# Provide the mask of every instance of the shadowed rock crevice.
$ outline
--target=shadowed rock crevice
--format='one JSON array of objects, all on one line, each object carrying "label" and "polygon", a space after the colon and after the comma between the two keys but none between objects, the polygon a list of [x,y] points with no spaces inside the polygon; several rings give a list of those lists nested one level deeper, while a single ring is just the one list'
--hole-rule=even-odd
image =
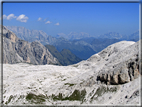
[{"label": "shadowed rock crevice", "polygon": [[[130,60],[117,65],[116,66],[113,70],[113,74],[111,71],[111,73],[107,72],[109,73],[103,73],[98,75],[97,77],[97,81],[100,81],[105,83],[106,84],[110,84],[114,85],[123,84],[133,80],[137,78],[138,78],[139,74],[140,74],[139,69],[139,62],[138,55],[135,56],[138,56],[134,59],[130,59]],[[119,69],[119,65],[122,65],[121,69],[120,67]]]}]

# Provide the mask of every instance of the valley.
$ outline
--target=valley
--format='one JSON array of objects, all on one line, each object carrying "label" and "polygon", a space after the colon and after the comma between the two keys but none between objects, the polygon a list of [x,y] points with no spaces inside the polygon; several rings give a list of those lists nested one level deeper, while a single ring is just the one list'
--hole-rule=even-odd
[{"label": "valley", "polygon": [[[50,45],[43,45],[38,41],[32,42],[28,42],[24,40],[20,39],[12,32],[5,27],[3,27],[3,46],[4,52],[3,56],[4,60],[3,65],[3,105],[34,105],[38,106],[49,105],[55,106],[60,105],[98,105],[130,105],[139,106],[141,103],[140,99],[141,97],[141,87],[140,83],[141,79],[141,62],[140,58],[139,47],[141,43],[141,39],[137,42],[131,41],[118,41],[114,38],[115,42],[113,45],[113,41],[108,42],[102,39],[102,41],[95,39],[93,43],[97,43],[99,47],[103,41],[109,46],[97,53],[92,55],[86,60],[82,60],[77,57],[69,50],[65,49],[60,52],[54,46]],[[89,43],[89,39],[85,41]],[[60,66],[64,64],[66,66]],[[112,43],[110,46],[109,43]]]},{"label": "valley", "polygon": [[7,1],[3,0],[1,6],[2,8],[0,32],[1,38],[1,93],[1,106],[15,107],[16,106],[34,106],[39,107],[54,106],[80,106],[86,107],[91,106],[131,106],[141,106],[142,90],[141,82],[142,80],[142,60],[141,47],[142,43],[141,36],[141,13],[142,7],[140,1],[131,1],[123,2],[115,0],[111,2],[106,0],[98,1],[55,1],[17,1]]},{"label": "valley", "polygon": [[45,32],[38,30],[30,30],[23,27],[11,26],[6,26],[7,28],[16,34],[18,38],[22,39],[29,42],[38,41],[42,44],[45,45],[52,45],[60,52],[64,49],[70,50],[71,52],[79,58],[83,60],[85,60],[87,59],[94,54],[98,53],[99,52],[108,46],[114,43],[124,40],[131,41],[135,41],[136,43],[139,39],[139,32],[136,32],[130,35],[126,36],[127,35],[122,35],[118,33],[114,32],[111,32],[94,37],[90,36],[88,33],[82,32],[80,33],[72,32],[67,35],[63,34],[58,34],[58,35],[54,37],[45,33]]}]

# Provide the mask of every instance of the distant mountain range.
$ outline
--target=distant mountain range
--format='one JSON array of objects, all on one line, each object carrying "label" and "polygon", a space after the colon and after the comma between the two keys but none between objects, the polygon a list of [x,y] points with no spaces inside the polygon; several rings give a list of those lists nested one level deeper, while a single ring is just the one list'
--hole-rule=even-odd
[{"label": "distant mountain range", "polygon": [[60,33],[56,35],[57,38],[61,38],[62,37],[71,41],[74,40],[78,40],[86,38],[92,38],[90,39],[95,38],[99,39],[97,38],[102,39],[113,39],[128,40],[135,41],[135,42],[139,40],[139,31],[134,32],[133,34],[129,35],[122,35],[116,32],[109,32],[101,35],[93,36],[92,36],[87,33],[83,32],[78,33],[76,32],[71,32],[68,34],[67,35],[63,33]]},{"label": "distant mountain range", "polygon": [[57,41],[57,39],[53,37],[48,35],[44,32],[40,30],[30,30],[23,27],[11,26],[6,26],[7,30],[8,29],[17,35],[17,37],[26,41],[33,42],[34,41],[38,41],[44,45],[47,44],[52,44]]},{"label": "distant mountain range", "polygon": [[115,39],[121,39],[122,37],[122,35],[118,33],[114,32],[110,32],[99,36],[98,38],[102,38]]},{"label": "distant mountain range", "polygon": [[126,35],[124,36],[120,34],[115,32],[111,32],[101,35],[97,37],[91,37],[88,33],[82,32],[81,33],[71,32],[71,33],[67,35],[63,33],[58,33],[56,37],[53,37],[48,35],[44,32],[39,30],[29,30],[23,27],[9,26],[7,26],[8,29],[12,31],[20,38],[30,42],[37,41],[38,41],[44,45],[51,45],[55,46],[56,49],[60,52],[64,49],[70,50],[71,52],[81,59],[87,59],[92,55],[96,53],[101,51],[103,49],[107,47],[107,46],[122,40],[126,40],[135,41],[135,42],[139,40],[139,32],[136,32],[130,35],[126,36]]},{"label": "distant mountain range", "polygon": [[45,46],[38,42],[32,42],[30,43],[24,40],[20,39],[12,32],[5,27],[3,27],[3,63],[8,63],[12,64],[24,62],[25,63],[29,63],[38,65],[47,64],[53,64],[58,65],[60,64],[56,58],[52,56],[52,55]]},{"label": "distant mountain range", "polygon": [[138,30],[137,32],[135,32],[132,34],[128,36],[127,40],[135,41],[135,42],[139,40],[140,39],[139,32]]},{"label": "distant mountain range", "polygon": [[114,32],[110,32],[103,35],[101,35],[97,38],[102,38],[115,39],[124,40],[133,41],[137,42],[140,38],[139,37],[139,31],[134,32],[133,34],[129,35],[122,35],[118,33]]},{"label": "distant mountain range", "polygon": [[55,36],[58,38],[62,37],[66,39],[71,40],[79,39],[93,37],[89,34],[84,32],[76,33],[78,32],[70,32],[70,33],[66,35],[67,34],[61,33],[59,33]]},{"label": "distant mountain range", "polygon": [[69,50],[78,57],[82,59],[86,59],[90,57],[91,55],[95,53],[95,52],[91,47],[91,45],[83,41],[84,42],[80,41],[75,41],[64,40],[60,41],[57,41],[56,44],[53,44],[59,52],[63,50],[64,49],[68,49]]},{"label": "distant mountain range", "polygon": [[20,38],[25,40],[26,41],[32,42],[34,41],[38,41],[44,45],[46,45],[46,44],[55,46],[56,48],[59,52],[63,50],[63,49],[67,49],[69,50],[78,57],[82,59],[86,59],[90,57],[92,54],[97,53],[90,47],[91,45],[85,42],[80,44],[80,43],[68,40],[62,37],[58,38],[52,37],[53,36],[48,36],[45,32],[41,31],[33,30],[29,30],[23,27],[10,26],[6,26],[7,28],[13,32]]}]

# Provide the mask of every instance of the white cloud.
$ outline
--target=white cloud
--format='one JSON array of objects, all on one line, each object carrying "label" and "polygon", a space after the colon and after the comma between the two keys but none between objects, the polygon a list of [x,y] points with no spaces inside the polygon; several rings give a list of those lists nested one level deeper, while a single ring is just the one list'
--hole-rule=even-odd
[{"label": "white cloud", "polygon": [[27,21],[29,18],[23,14],[21,15],[19,15],[16,20],[20,21],[21,22],[27,22]]},{"label": "white cloud", "polygon": [[7,16],[5,14],[3,17],[8,19],[6,20],[9,20],[13,18],[15,18],[17,17],[13,14],[11,14]]},{"label": "white cloud", "polygon": [[38,21],[42,20],[41,16],[40,18],[39,16]]},{"label": "white cloud", "polygon": [[48,21],[44,24],[50,24],[52,22]]},{"label": "white cloud", "polygon": [[59,25],[59,23],[54,24],[57,25]]},{"label": "white cloud", "polygon": [[3,19],[6,19],[8,17],[5,15],[3,15]]},{"label": "white cloud", "polygon": [[8,17],[6,15],[2,15],[4,16],[0,17],[0,21],[2,19],[6,19]]}]

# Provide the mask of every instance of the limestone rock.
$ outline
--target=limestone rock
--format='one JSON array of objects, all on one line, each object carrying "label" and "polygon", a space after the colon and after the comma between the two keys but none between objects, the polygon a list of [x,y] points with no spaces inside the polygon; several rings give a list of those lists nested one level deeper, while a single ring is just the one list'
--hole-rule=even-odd
[{"label": "limestone rock", "polygon": [[[139,67],[140,63],[139,52],[139,45],[140,44],[136,43],[125,41],[111,45],[103,55],[101,55],[101,52],[92,56],[92,57],[85,61],[81,61],[80,63],[73,65],[67,66],[45,65],[33,65],[20,63],[11,65],[12,64],[3,64],[4,68],[3,84],[4,90],[3,94],[4,98],[3,104],[6,105],[37,105],[37,104],[54,106],[61,105],[84,105],[82,106],[91,105],[95,106],[98,105],[116,105],[120,106],[130,104],[135,106],[135,105],[139,106],[141,104],[139,92],[141,91],[140,83],[140,79]],[[41,55],[44,55],[44,50],[35,47],[41,47],[40,44],[34,44],[28,46],[32,47],[32,52],[35,53],[34,51],[40,51],[34,55],[38,57],[38,59],[43,58]],[[27,57],[27,61],[31,60],[30,57]],[[107,84],[101,84],[105,82]],[[26,46],[26,44],[23,45]],[[117,47],[117,52],[116,50]],[[19,71],[20,68],[20,73]]]},{"label": "limestone rock", "polygon": [[[109,50],[112,46],[107,47],[109,48],[104,49],[100,54],[103,59],[107,58],[109,60],[107,60],[105,65],[107,65],[108,66],[104,66],[104,68],[100,70],[101,72],[102,73],[98,75],[97,80],[99,80],[108,84],[123,84],[133,80],[137,78],[140,74],[139,66],[140,66],[139,49],[139,45],[140,41],[138,42],[133,45],[131,45],[125,49],[121,51],[119,50],[120,52],[113,54],[109,54],[109,58],[107,55],[109,51],[113,51],[115,50]],[[105,52],[105,51],[104,50],[108,50],[108,51]],[[110,66],[113,68],[108,68]],[[129,54],[127,53],[130,52]],[[105,53],[104,55],[104,51]]]},{"label": "limestone rock", "polygon": [[45,47],[40,43],[36,41],[36,42],[29,43],[29,42],[19,39],[14,33],[10,31],[5,27],[3,27],[3,63],[8,63],[12,64],[16,63],[25,62],[33,64],[59,64],[58,60],[54,57],[52,55],[48,50],[49,49],[45,49],[47,48]]}]

